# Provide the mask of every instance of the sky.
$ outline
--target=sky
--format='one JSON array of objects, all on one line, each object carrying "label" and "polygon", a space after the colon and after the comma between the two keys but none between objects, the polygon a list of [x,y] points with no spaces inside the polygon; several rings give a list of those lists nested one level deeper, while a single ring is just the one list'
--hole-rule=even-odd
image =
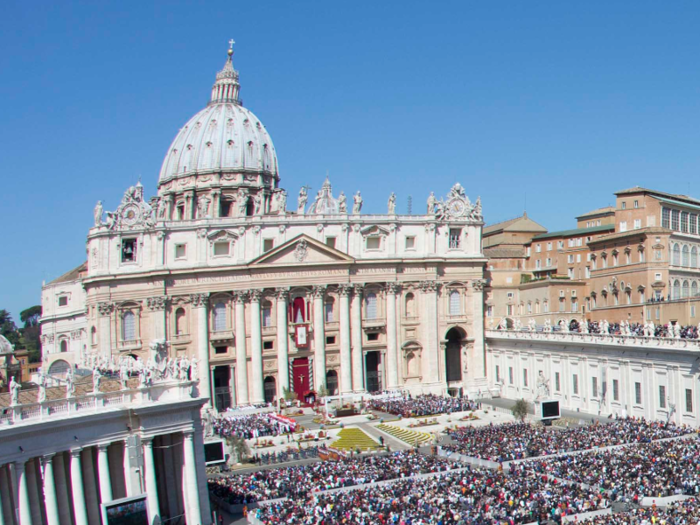
[{"label": "sky", "polygon": [[9,309],[18,323],[20,310],[40,303],[41,286],[85,261],[85,242],[96,201],[103,199],[106,211],[116,209],[126,188],[141,178],[148,196],[154,194],[162,159],[180,127],[207,103],[216,72],[224,65],[229,38],[236,40],[234,66],[239,71],[243,103],[260,118],[275,141],[283,186],[294,203],[300,187],[308,183],[315,193],[329,172],[335,193],[362,191],[365,212],[385,213],[388,194],[396,192],[398,213],[406,213],[411,196],[414,213],[423,211],[430,191],[441,197],[458,181],[473,201],[480,195],[487,224],[519,216],[523,212],[552,231],[575,226],[574,216],[614,202],[614,191],[638,185],[699,198],[700,150],[700,1],[435,1],[284,1],[279,0],[199,2],[166,1],[50,1],[4,0],[0,31],[0,173],[2,182],[0,270],[0,308]]}]

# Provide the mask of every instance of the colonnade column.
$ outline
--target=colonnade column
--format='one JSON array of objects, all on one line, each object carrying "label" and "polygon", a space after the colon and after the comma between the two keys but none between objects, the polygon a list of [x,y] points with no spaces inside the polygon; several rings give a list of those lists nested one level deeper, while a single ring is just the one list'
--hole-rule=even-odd
[{"label": "colonnade column", "polygon": [[325,325],[324,308],[325,286],[315,286],[313,289],[314,327],[314,338],[315,388],[317,392],[322,385],[325,389],[326,383],[326,370]]},{"label": "colonnade column", "polygon": [[216,218],[220,216],[220,194],[221,194],[220,190],[213,190],[211,193],[212,199],[211,208],[209,216]]},{"label": "colonnade column", "polygon": [[75,520],[75,525],[88,525],[88,520],[85,497],[84,491],[80,456],[83,449],[73,449],[70,451],[71,461],[70,469],[71,473],[71,482],[73,505]]},{"label": "colonnade column", "polygon": [[19,461],[15,463],[15,470],[18,494],[19,514],[19,525],[33,525],[30,501],[27,480],[26,465],[24,461]]},{"label": "colonnade column", "polygon": [[185,498],[188,507],[186,511],[188,525],[201,525],[201,512],[198,482],[197,477],[196,460],[194,445],[194,432],[191,430],[183,433],[184,437],[184,456],[186,479],[185,484],[187,491]]},{"label": "colonnade column", "polygon": [[100,500],[102,504],[109,502],[113,497],[109,467],[108,448],[109,444],[100,444],[97,446],[98,450],[98,473],[100,488]]},{"label": "colonnade column", "polygon": [[237,396],[237,401],[239,405],[249,405],[247,364],[246,334],[245,323],[245,302],[248,296],[246,292],[237,292],[234,294],[235,308],[235,336],[236,358],[237,382],[238,389]]},{"label": "colonnade column", "polygon": [[210,360],[209,337],[209,323],[207,310],[208,298],[208,294],[203,293],[190,295],[193,307],[197,312],[197,321],[198,329],[197,340],[200,376],[198,385],[200,396],[208,398],[209,400],[206,406],[213,406],[214,404],[212,393],[213,384],[210,378]]},{"label": "colonnade column", "polygon": [[160,522],[160,514],[158,496],[158,489],[156,481],[155,463],[153,453],[153,437],[142,438],[144,447],[143,451],[144,455],[145,476],[147,496],[147,503],[149,523],[154,524]]},{"label": "colonnade column", "polygon": [[437,294],[439,286],[439,282],[432,280],[421,282],[422,292],[422,325],[426,327],[425,346],[422,357],[422,376],[424,385],[433,385],[439,382],[438,369],[438,334],[437,330],[438,324],[438,311]]},{"label": "colonnade column", "polygon": [[350,325],[349,296],[352,290],[352,285],[342,285],[339,287],[340,307],[339,311],[340,317],[340,379],[340,393],[352,393],[352,368],[350,342]]},{"label": "colonnade column", "polygon": [[363,287],[360,285],[354,285],[354,292],[351,304],[351,330],[353,381],[353,390],[356,392],[361,392],[366,390],[366,385],[364,379],[363,356],[362,339],[363,335],[362,326],[362,298]]},{"label": "colonnade column", "polygon": [[282,397],[283,390],[289,388],[288,340],[289,338],[287,321],[288,317],[287,309],[288,290],[283,288],[277,288],[276,308],[277,322],[277,338],[278,384],[278,397]]},{"label": "colonnade column", "polygon": [[398,369],[397,346],[397,339],[396,294],[399,286],[395,283],[388,283],[386,290],[387,320],[387,324],[386,328],[387,332],[387,385],[389,389],[398,387]]},{"label": "colonnade column", "polygon": [[260,301],[262,294],[262,290],[256,289],[250,290],[250,295],[251,341],[252,367],[252,403],[264,403],[263,371],[262,344],[261,316]]},{"label": "colonnade column", "polygon": [[[1,480],[4,478],[4,471],[3,473],[4,465],[0,464],[0,525],[5,525],[4,508],[3,499],[2,499],[5,488],[1,486],[4,485]],[[53,523],[49,522],[49,525],[54,525]],[[54,522],[59,525],[58,522]]]}]

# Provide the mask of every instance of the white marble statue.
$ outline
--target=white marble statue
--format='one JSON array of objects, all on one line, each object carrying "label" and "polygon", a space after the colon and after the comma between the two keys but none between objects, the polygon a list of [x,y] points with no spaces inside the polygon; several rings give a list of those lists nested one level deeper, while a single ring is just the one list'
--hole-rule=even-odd
[{"label": "white marble statue", "polygon": [[247,191],[243,188],[239,188],[236,201],[237,207],[237,217],[245,217],[247,214],[247,206],[249,197]]},{"label": "white marble statue", "polygon": [[263,214],[263,197],[262,192],[258,192],[254,197],[253,199],[254,207],[254,215],[258,216]]},{"label": "white marble statue", "polygon": [[566,332],[568,331],[567,324],[563,319],[558,322],[558,325],[561,332]]},{"label": "white marble statue", "polygon": [[532,317],[528,322],[528,328],[530,332],[535,332],[536,330],[536,322]]},{"label": "white marble statue", "polygon": [[338,198],[338,209],[339,213],[346,214],[347,214],[347,198],[344,193],[345,192],[341,191]]},{"label": "white marble statue", "polygon": [[21,387],[19,383],[15,381],[14,375],[13,377],[12,375],[9,386],[9,390],[11,395],[11,405],[17,405],[18,403],[19,394]]},{"label": "white marble statue", "polygon": [[210,206],[210,200],[208,197],[204,196],[200,198],[199,197],[197,205],[198,218],[204,218],[210,216],[209,212]]},{"label": "white marble statue", "polygon": [[548,317],[544,322],[544,326],[543,331],[548,333],[551,332],[552,332],[552,328],[551,321]]},{"label": "white marble statue", "polygon": [[142,388],[146,388],[148,385],[148,369],[144,368],[139,371],[139,387]]},{"label": "white marble statue", "polygon": [[94,209],[94,226],[98,227],[102,225],[103,205],[101,200],[99,200],[96,205]]},{"label": "white marble statue", "polygon": [[193,357],[193,358],[190,364],[190,380],[193,381],[199,381],[199,361],[197,357]]},{"label": "white marble statue", "polygon": [[179,380],[182,381],[187,381],[187,379],[189,368],[189,362],[187,358],[188,357],[183,357],[180,361],[180,371]]},{"label": "white marble statue", "polygon": [[395,215],[396,211],[396,197],[395,193],[392,192],[388,200],[388,214],[391,215]]},{"label": "white marble statue", "polygon": [[128,369],[126,363],[122,362],[122,364],[120,367],[120,381],[122,390],[126,390],[129,377]]},{"label": "white marble statue", "polygon": [[285,189],[277,193],[277,213],[280,215],[286,215],[286,209],[287,193]]},{"label": "white marble statue", "polygon": [[361,192],[359,191],[358,190],[353,199],[353,208],[352,213],[355,214],[360,214],[363,203],[363,200],[361,196]]},{"label": "white marble statue", "polygon": [[307,190],[305,186],[300,189],[298,199],[298,203],[297,212],[300,216],[305,214],[305,209],[308,198]]},{"label": "white marble statue", "polygon": [[70,398],[74,397],[75,393],[75,389],[74,378],[72,368],[69,368],[66,377],[66,398]]},{"label": "white marble statue", "polygon": [[586,319],[582,319],[579,325],[581,333],[589,334],[589,329],[587,320]]},{"label": "white marble statue", "polygon": [[538,375],[537,384],[537,399],[547,398],[550,394],[549,383],[549,379],[545,378],[543,371],[540,370]]},{"label": "white marble statue", "polygon": [[100,387],[101,383],[102,375],[99,369],[94,367],[92,376],[93,384],[93,393],[99,393],[100,391]]},{"label": "white marble statue", "polygon": [[39,372],[37,381],[38,387],[37,403],[42,403],[46,401],[46,378],[43,372]]},{"label": "white marble statue", "polygon": [[514,330],[519,331],[523,328],[522,327],[521,322],[519,318],[516,318],[514,321]]},{"label": "white marble statue", "polygon": [[430,215],[434,215],[437,202],[437,200],[434,194],[434,192],[431,192],[428,198],[427,203],[427,214]]}]

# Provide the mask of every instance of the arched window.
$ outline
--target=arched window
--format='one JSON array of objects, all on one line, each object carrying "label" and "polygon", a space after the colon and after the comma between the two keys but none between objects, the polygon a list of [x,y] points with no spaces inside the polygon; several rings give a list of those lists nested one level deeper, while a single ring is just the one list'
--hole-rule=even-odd
[{"label": "arched window", "polygon": [[179,203],[176,207],[176,216],[177,220],[184,220],[185,216],[185,206],[183,203]]},{"label": "arched window", "polygon": [[186,320],[185,312],[184,308],[177,308],[175,315],[175,325],[176,335],[181,335],[187,333]]},{"label": "arched window", "polygon": [[261,306],[262,324],[263,327],[272,327],[272,306],[271,302],[267,300],[263,302]]},{"label": "arched window", "polygon": [[325,322],[329,323],[334,322],[334,298],[327,298],[324,304],[324,312]]},{"label": "arched window", "polygon": [[689,247],[685,244],[682,249],[682,264],[685,268],[686,267],[690,266]]},{"label": "arched window", "polygon": [[373,292],[371,292],[366,295],[365,302],[365,315],[366,319],[376,319],[378,315],[377,308],[377,295]]},{"label": "arched window", "polygon": [[136,321],[135,314],[130,311],[126,311],[122,316],[122,341],[136,341]]},{"label": "arched window", "polygon": [[226,305],[222,302],[220,302],[215,304],[213,311],[213,331],[223,331],[227,329],[226,310]]},{"label": "arched window", "polygon": [[672,264],[676,266],[680,266],[680,248],[678,244],[674,244],[672,251]]},{"label": "arched window", "polygon": [[68,352],[68,343],[66,339],[62,339],[60,342],[60,352],[63,353]]},{"label": "arched window", "polygon": [[461,314],[461,303],[460,299],[461,299],[459,291],[454,290],[449,293],[449,315],[453,316],[457,316]]},{"label": "arched window", "polygon": [[681,290],[680,280],[675,280],[673,284],[672,295],[672,299],[678,299],[680,298]]},{"label": "arched window", "polygon": [[694,282],[691,285],[691,297],[697,297],[698,293],[698,285],[696,281],[692,281]]},{"label": "arched window", "polygon": [[687,298],[689,297],[690,289],[689,283],[686,279],[686,281],[683,281],[682,288],[681,297],[683,298]]},{"label": "arched window", "polygon": [[535,303],[535,313],[538,314],[540,313],[540,304],[538,299]]},{"label": "arched window", "polygon": [[698,259],[697,248],[694,246],[691,251],[690,258],[690,266],[694,268],[697,268],[698,264]]},{"label": "arched window", "polygon": [[97,343],[97,337],[96,328],[93,326],[91,329],[91,343],[92,345],[96,345]]},{"label": "arched window", "polygon": [[543,303],[543,307],[544,313],[549,313],[549,305],[547,300],[546,299]]},{"label": "arched window", "polygon": [[408,293],[405,298],[405,317],[415,317],[415,298],[413,293]]}]

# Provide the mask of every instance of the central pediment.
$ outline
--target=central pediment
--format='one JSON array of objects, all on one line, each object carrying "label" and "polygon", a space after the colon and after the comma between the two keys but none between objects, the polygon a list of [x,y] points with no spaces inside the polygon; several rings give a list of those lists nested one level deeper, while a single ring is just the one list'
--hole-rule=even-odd
[{"label": "central pediment", "polygon": [[340,251],[314,239],[305,234],[301,234],[293,239],[267,252],[249,263],[250,266],[268,265],[273,264],[288,265],[311,264],[324,264],[353,263],[355,259]]}]

